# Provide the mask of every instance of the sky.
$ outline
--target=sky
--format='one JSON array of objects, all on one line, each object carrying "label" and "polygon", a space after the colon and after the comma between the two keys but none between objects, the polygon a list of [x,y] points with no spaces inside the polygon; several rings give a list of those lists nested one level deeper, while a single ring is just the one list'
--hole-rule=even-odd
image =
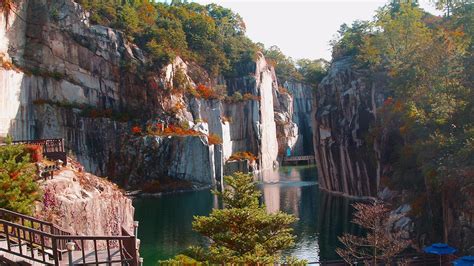
[{"label": "sky", "polygon": [[[261,42],[267,47],[276,45],[287,55],[295,59],[305,58],[312,59],[323,58],[327,60],[331,60],[331,54],[329,42],[335,35],[341,24],[345,23],[350,24],[356,20],[371,20],[377,9],[388,2],[383,0],[258,0],[254,1],[248,0],[192,0],[202,4],[215,3],[233,10],[242,16],[246,24],[247,36],[255,42]],[[421,7],[432,13],[437,13],[429,0],[419,0]]]}]

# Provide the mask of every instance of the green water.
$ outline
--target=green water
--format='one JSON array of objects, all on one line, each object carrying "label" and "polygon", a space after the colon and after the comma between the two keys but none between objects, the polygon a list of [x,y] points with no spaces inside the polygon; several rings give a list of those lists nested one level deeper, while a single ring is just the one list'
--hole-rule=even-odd
[{"label": "green water", "polygon": [[[338,258],[334,250],[338,243],[337,237],[344,232],[357,233],[357,229],[350,221],[352,212],[351,201],[345,198],[332,196],[319,190],[317,185],[316,168],[312,166],[297,166],[293,167],[281,167],[278,172],[266,173],[265,180],[272,182],[260,184],[263,194],[265,203],[269,211],[281,210],[295,215],[300,219],[294,226],[297,237],[296,246],[285,253],[310,261],[315,261]],[[191,224],[194,215],[207,215],[213,207],[217,205],[217,201],[209,190],[167,195],[156,198],[146,198],[133,200],[136,210],[135,217],[140,223],[138,235],[141,241],[140,253],[145,260],[145,265],[154,265],[157,260],[170,258],[182,251],[190,245],[206,245],[207,241],[191,230]]]}]

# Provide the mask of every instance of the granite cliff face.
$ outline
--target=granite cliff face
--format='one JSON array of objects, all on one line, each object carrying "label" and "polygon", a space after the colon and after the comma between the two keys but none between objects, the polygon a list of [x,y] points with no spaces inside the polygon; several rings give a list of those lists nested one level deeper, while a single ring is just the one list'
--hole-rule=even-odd
[{"label": "granite cliff face", "polygon": [[353,196],[376,196],[378,191],[381,173],[380,147],[377,142],[372,143],[368,141],[370,126],[374,124],[377,115],[376,110],[383,102],[384,84],[368,80],[367,73],[355,69],[351,57],[334,62],[330,68],[328,74],[320,84],[317,91],[313,119],[314,147],[318,169],[319,183],[321,188]]},{"label": "granite cliff face", "polygon": [[44,199],[37,207],[36,216],[52,222],[56,224],[61,228],[71,233],[79,235],[121,235],[121,231],[122,227],[130,233],[134,233],[133,222],[134,209],[132,205],[132,200],[126,197],[122,191],[114,184],[100,177],[68,167],[55,173],[54,179],[40,182],[41,187],[43,191]]},{"label": "granite cliff face", "polygon": [[[0,77],[0,136],[11,135],[16,139],[64,138],[67,150],[91,172],[109,177],[125,185],[134,184],[166,176],[211,185],[220,181],[226,160],[234,153],[240,151],[249,151],[258,156],[258,169],[269,169],[277,166],[277,143],[274,110],[274,94],[278,86],[273,68],[268,65],[262,54],[258,55],[255,64],[249,67],[249,75],[231,80],[211,79],[203,69],[191,62],[185,62],[178,58],[161,70],[151,71],[145,68],[148,56],[134,44],[128,41],[122,32],[110,28],[89,24],[88,13],[72,0],[47,1],[25,1],[18,2],[16,14],[11,14],[7,25],[4,14],[0,15],[0,54],[1,58]],[[252,95],[252,100],[233,102],[196,98],[182,91],[176,92],[178,75],[187,86],[194,87],[200,84],[226,87],[230,96],[236,91]],[[131,133],[131,128],[138,124],[145,125],[160,123],[166,125],[183,125],[202,133],[202,137],[196,136],[137,136]],[[214,133],[222,139],[222,144],[210,145],[205,136]]]},{"label": "granite cliff face", "polygon": [[313,135],[312,114],[314,107],[313,100],[314,102],[314,89],[308,84],[296,82],[287,82],[283,85],[289,92],[293,99],[293,108],[291,120],[298,128],[297,139],[292,149],[292,154],[296,156],[303,155],[310,155],[314,154],[313,143]]}]

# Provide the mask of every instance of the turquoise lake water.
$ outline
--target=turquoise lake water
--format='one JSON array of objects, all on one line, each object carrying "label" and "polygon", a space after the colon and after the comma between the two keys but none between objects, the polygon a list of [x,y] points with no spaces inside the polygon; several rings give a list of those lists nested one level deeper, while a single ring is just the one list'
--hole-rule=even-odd
[{"label": "turquoise lake water", "polygon": [[[268,212],[280,210],[296,215],[299,219],[294,227],[297,238],[295,247],[284,254],[290,254],[310,262],[338,258],[334,250],[338,245],[337,237],[344,232],[358,233],[356,226],[350,222],[352,213],[351,200],[331,195],[318,189],[317,180],[317,172],[315,166],[294,166],[290,167],[281,167],[278,171],[267,173],[265,179],[270,182],[260,184]],[[155,198],[142,198],[133,200],[136,210],[135,217],[140,223],[138,235],[141,241],[140,253],[145,260],[145,265],[155,265],[156,261],[173,257],[191,245],[207,245],[207,240],[191,230],[191,224],[194,215],[208,215],[213,207],[217,207],[217,200],[209,190],[198,191],[176,194],[165,195]]]}]

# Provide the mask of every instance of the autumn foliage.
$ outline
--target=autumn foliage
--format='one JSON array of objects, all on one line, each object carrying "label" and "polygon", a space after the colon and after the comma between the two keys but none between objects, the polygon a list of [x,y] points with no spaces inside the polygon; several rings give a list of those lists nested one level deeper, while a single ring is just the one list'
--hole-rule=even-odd
[{"label": "autumn foliage", "polygon": [[208,137],[208,141],[209,145],[211,145],[222,144],[222,140],[220,136],[216,134],[211,133]]},{"label": "autumn foliage", "polygon": [[209,100],[212,99],[219,99],[220,97],[220,95],[214,90],[213,89],[202,84],[200,84],[195,88],[196,94],[197,97]]},{"label": "autumn foliage", "polygon": [[204,134],[202,133],[197,131],[183,126],[171,124],[167,126],[161,123],[154,123],[156,124],[148,125],[147,128],[146,133],[150,135],[163,136],[199,136]]},{"label": "autumn foliage", "polygon": [[248,160],[252,162],[256,161],[257,159],[257,158],[253,153],[246,151],[244,152],[237,152],[231,155],[228,161],[237,161]]},{"label": "autumn foliage", "polygon": [[402,238],[401,232],[391,228],[392,224],[402,217],[402,215],[391,214],[391,211],[384,203],[377,201],[370,203],[358,203],[352,204],[356,211],[352,222],[365,229],[367,233],[366,237],[361,237],[348,234],[338,237],[345,248],[337,248],[336,251],[345,261],[351,265],[357,262],[363,262],[367,265],[377,265],[382,261],[387,265],[391,265],[393,258],[406,249],[409,245],[410,241]]},{"label": "autumn foliage", "polygon": [[32,213],[35,202],[40,199],[40,191],[38,185],[35,181],[36,176],[34,164],[31,161],[30,150],[36,151],[39,149],[32,147],[27,147],[24,145],[14,145],[6,143],[7,145],[0,146],[0,208],[4,208],[21,213],[31,215]]},{"label": "autumn foliage", "polygon": [[141,127],[137,126],[133,126],[131,130],[133,134],[140,134],[142,131]]},{"label": "autumn foliage", "polygon": [[42,146],[38,145],[28,144],[30,145],[25,145],[25,151],[30,155],[32,162],[39,162],[43,160],[43,151]]}]

